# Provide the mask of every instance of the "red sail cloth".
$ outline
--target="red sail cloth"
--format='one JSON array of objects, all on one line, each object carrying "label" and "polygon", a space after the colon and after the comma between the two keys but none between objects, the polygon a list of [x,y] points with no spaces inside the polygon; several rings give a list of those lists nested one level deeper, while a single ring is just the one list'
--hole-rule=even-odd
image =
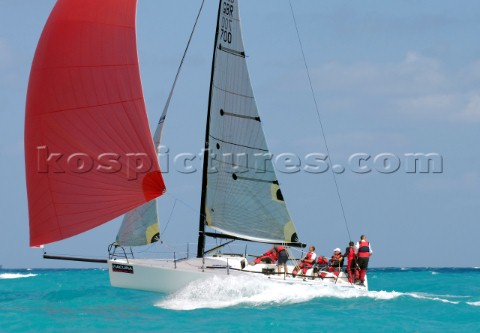
[{"label": "red sail cloth", "polygon": [[39,41],[32,66],[26,103],[25,142],[26,173],[30,226],[30,246],[38,246],[73,236],[100,225],[140,205],[161,195],[165,190],[157,159],[147,118],[140,77],[136,45],[135,17],[137,0],[59,0],[52,11]]}]

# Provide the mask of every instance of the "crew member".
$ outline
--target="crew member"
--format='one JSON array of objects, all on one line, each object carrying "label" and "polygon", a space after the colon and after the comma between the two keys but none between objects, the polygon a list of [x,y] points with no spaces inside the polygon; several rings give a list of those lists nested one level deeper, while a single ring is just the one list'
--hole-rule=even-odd
[{"label": "crew member", "polygon": [[365,278],[369,262],[369,258],[373,253],[371,246],[365,235],[361,235],[360,240],[356,245],[357,251],[356,256],[357,254],[357,263],[360,270],[359,277],[359,284],[364,285]]},{"label": "crew member", "polygon": [[341,270],[343,266],[343,256],[342,256],[340,248],[335,248],[332,256],[329,261],[329,266],[328,271],[330,272],[334,272],[334,273],[337,277],[338,275]]},{"label": "crew member", "polygon": [[354,283],[355,281],[356,276],[354,275],[358,274],[358,270],[356,270],[356,253],[355,255],[356,249],[353,241],[349,241],[349,245],[346,249],[344,254],[344,258],[346,257],[348,260],[346,271],[348,275],[348,279],[350,283]]},{"label": "crew member", "polygon": [[295,267],[292,273],[292,276],[295,277],[300,269],[302,270],[303,275],[306,275],[307,270],[312,267],[315,262],[316,256],[315,250],[315,246],[311,245],[313,246],[310,246],[309,251],[305,257],[301,260],[300,264]]},{"label": "crew member", "polygon": [[328,269],[329,264],[329,260],[324,256],[319,256],[317,261],[314,267],[314,275],[315,277],[319,277],[323,279],[326,275],[325,271]]},{"label": "crew member", "polygon": [[278,257],[278,255],[273,246],[272,248],[254,260],[254,264],[265,263],[269,264],[274,263],[277,261]]},{"label": "crew member", "polygon": [[280,245],[275,245],[274,248],[275,252],[276,251],[278,259],[277,264],[277,270],[280,275],[281,271],[281,266],[283,266],[285,275],[288,274],[287,262],[288,260],[288,255],[285,247]]}]

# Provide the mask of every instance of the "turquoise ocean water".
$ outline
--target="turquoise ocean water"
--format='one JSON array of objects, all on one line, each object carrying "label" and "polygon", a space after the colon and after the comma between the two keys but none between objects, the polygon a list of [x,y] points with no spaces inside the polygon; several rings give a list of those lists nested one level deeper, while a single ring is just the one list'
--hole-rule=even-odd
[{"label": "turquoise ocean water", "polygon": [[109,285],[108,272],[100,269],[74,270],[0,270],[0,332],[211,332],[338,332],[342,331],[387,332],[480,332],[480,269],[471,268],[455,268],[369,269],[370,292],[351,291],[346,294],[336,290],[327,291],[305,286],[288,286],[231,277],[217,278],[190,285],[176,294],[168,295],[114,288]]}]

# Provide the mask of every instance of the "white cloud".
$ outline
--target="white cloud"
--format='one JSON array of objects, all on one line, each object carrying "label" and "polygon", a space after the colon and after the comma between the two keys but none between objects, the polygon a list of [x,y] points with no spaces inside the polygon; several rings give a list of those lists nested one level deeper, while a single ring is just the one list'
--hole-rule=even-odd
[{"label": "white cloud", "polygon": [[480,121],[480,91],[478,84],[480,77],[480,61],[468,64],[459,69],[449,69],[439,60],[427,57],[415,51],[410,51],[405,56],[403,60],[395,63],[378,64],[374,63],[356,63],[352,64],[330,63],[324,65],[314,72],[316,90],[322,92],[323,102],[331,108],[338,108],[346,112],[351,112],[359,110],[372,113],[387,112],[412,119],[434,119],[438,121]]},{"label": "white cloud", "polygon": [[436,119],[447,118],[447,119],[451,117],[462,103],[462,96],[455,94],[445,93],[447,94],[429,94],[418,96],[408,97],[397,100],[396,104],[399,112],[423,118],[430,117],[435,117]]},{"label": "white cloud", "polygon": [[337,63],[330,63],[325,65],[315,72],[315,77],[319,80],[315,83],[322,89],[327,90],[338,90],[353,89],[358,93],[374,95],[381,95],[390,94],[403,95],[429,91],[435,88],[444,88],[448,81],[442,71],[440,63],[436,60],[421,55],[412,51],[407,53],[405,57],[401,62],[381,64],[369,63],[357,63],[348,65]]},{"label": "white cloud", "polygon": [[463,122],[475,122],[480,121],[480,90],[477,92],[454,92],[442,94],[434,94],[402,99],[397,101],[398,111],[418,118],[433,118],[439,120]]}]

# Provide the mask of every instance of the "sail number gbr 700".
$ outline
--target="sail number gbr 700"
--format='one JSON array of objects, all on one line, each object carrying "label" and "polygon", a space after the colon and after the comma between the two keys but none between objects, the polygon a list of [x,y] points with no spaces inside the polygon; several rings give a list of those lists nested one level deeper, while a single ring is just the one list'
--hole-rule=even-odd
[{"label": "sail number gbr 700", "polygon": [[221,19],[220,40],[227,43],[231,44],[232,40],[232,32],[231,34],[232,29],[231,25],[232,23],[232,19],[228,17],[233,17],[233,12],[234,8],[233,6],[234,0],[228,0],[223,2],[223,10]]}]

